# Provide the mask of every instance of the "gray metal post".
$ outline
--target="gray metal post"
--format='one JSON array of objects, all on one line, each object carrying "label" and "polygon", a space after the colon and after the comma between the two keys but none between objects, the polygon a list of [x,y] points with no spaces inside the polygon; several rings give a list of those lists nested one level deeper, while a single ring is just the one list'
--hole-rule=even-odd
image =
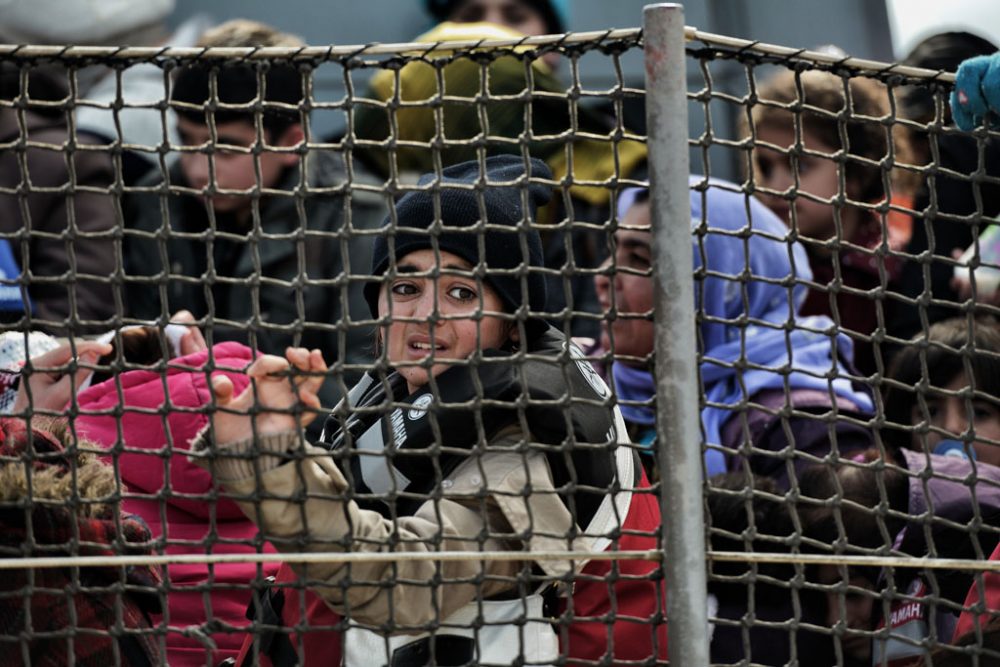
[{"label": "gray metal post", "polygon": [[700,434],[692,253],[690,223],[687,92],[683,6],[676,4],[658,4],[645,6],[643,33],[645,54],[647,118],[654,264],[655,363],[657,410],[657,438],[662,484],[661,501],[668,598],[667,603],[670,662],[679,667],[708,666],[706,567],[705,531],[702,496],[703,469]]}]

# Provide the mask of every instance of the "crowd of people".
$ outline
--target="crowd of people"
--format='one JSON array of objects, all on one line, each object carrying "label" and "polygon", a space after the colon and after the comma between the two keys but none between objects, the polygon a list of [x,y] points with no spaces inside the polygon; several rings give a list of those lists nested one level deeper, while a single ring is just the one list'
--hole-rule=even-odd
[{"label": "crowd of people", "polygon": [[[661,449],[657,440],[652,196],[646,182],[647,149],[596,107],[565,104],[558,48],[433,62],[417,57],[377,71],[353,111],[349,132],[311,147],[305,63],[198,60],[171,65],[167,125],[150,140],[147,108],[102,126],[99,104],[67,110],[59,104],[0,103],[0,507],[3,558],[151,554],[207,556],[164,565],[22,568],[0,585],[0,664],[205,665],[648,664],[668,660],[666,586],[656,560],[597,557],[598,553],[656,551],[661,535]],[[765,554],[760,563],[709,562],[710,650],[714,662],[846,664],[991,664],[976,651],[1000,645],[1000,580],[964,570],[773,564],[771,553],[1000,559],[1000,291],[990,281],[992,217],[1000,213],[1000,142],[987,129],[1000,118],[1000,54],[971,34],[947,33],[921,43],[906,63],[959,72],[948,112],[917,85],[900,97],[876,79],[817,70],[782,72],[761,83],[741,129],[748,148],[744,182],[690,176],[690,215],[710,549]],[[427,0],[439,25],[416,41],[477,40],[563,32],[566,12],[559,0]],[[245,19],[167,34],[162,23],[171,3],[154,3],[107,30],[204,47],[301,47],[297,37]],[[0,100],[63,100],[66,71],[0,65]],[[161,158],[159,145],[180,146],[176,161]],[[140,108],[150,93],[135,76]]]}]

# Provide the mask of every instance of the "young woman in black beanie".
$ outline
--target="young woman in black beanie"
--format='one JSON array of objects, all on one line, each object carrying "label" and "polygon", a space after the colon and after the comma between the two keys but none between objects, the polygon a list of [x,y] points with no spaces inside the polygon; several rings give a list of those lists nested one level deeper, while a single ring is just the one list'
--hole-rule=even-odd
[{"label": "young woman in black beanie", "polygon": [[[379,326],[379,360],[328,419],[319,445],[304,443],[301,431],[320,405],[316,393],[327,368],[319,352],[289,348],[285,358],[263,356],[247,371],[256,385],[234,398],[230,380],[220,376],[213,384],[220,409],[192,449],[279,551],[347,552],[524,551],[519,560],[391,560],[290,564],[290,569],[346,621],[340,647],[329,641],[302,659],[356,665],[464,664],[473,662],[551,664],[565,656],[593,660],[665,657],[666,641],[660,585],[650,579],[653,563],[533,559],[527,551],[653,550],[660,516],[608,389],[575,347],[539,317],[546,311],[541,245],[532,225],[536,207],[548,200],[550,172],[541,161],[501,156],[453,166],[420,179],[418,189],[401,198],[373,248],[372,281],[364,292]],[[308,641],[297,616],[300,604],[264,604],[293,611],[260,620],[267,625],[298,625],[298,640],[279,632],[260,643],[272,664],[286,664]]]}]

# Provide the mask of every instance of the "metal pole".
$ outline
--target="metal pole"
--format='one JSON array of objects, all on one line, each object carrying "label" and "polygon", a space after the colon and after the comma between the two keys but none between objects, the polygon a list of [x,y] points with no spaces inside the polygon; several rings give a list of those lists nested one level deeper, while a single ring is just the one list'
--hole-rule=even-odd
[{"label": "metal pole", "polygon": [[684,20],[683,7],[677,3],[645,6],[643,30],[646,78],[646,106],[650,175],[654,270],[655,361],[658,451],[660,466],[670,663],[679,667],[708,666],[705,526],[702,493],[703,474],[698,393],[698,374],[690,220],[687,100]]}]

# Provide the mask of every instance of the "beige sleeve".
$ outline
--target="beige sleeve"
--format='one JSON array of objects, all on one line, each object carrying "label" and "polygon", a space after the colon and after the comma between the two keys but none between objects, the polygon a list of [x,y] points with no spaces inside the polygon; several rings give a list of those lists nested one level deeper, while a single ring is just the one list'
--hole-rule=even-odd
[{"label": "beige sleeve", "polygon": [[[199,459],[199,463],[208,466],[248,516],[257,523],[264,537],[280,551],[379,553],[390,547],[396,552],[536,550],[569,547],[565,536],[573,518],[555,494],[545,456],[537,452],[516,453],[503,445],[520,442],[520,438],[500,439],[484,455],[467,460],[444,482],[441,500],[425,502],[414,515],[391,520],[344,498],[349,485],[327,450],[305,444],[303,455],[281,456],[275,451],[299,440],[293,436],[259,443],[254,463],[247,460],[246,442],[218,448],[227,454],[240,453],[237,459],[220,456]],[[490,599],[518,586],[517,577],[531,567],[523,561],[469,560],[443,562],[375,560],[351,563],[324,563],[292,566],[305,578],[320,583],[313,589],[340,612],[359,622],[413,626],[441,620],[474,599]],[[549,574],[564,574],[570,564],[544,560],[538,564]]]}]

